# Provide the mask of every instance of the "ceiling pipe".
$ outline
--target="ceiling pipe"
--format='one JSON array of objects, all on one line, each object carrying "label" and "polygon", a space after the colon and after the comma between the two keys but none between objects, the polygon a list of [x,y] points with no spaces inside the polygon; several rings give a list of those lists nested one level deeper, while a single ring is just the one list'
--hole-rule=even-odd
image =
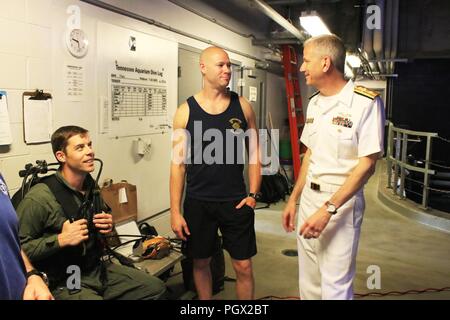
[{"label": "ceiling pipe", "polygon": [[388,63],[394,62],[394,63],[396,62],[407,63],[409,60],[405,58],[392,58],[390,59],[384,59],[372,60],[368,60],[368,62],[390,62]]},{"label": "ceiling pipe", "polygon": [[369,62],[366,60],[373,60],[376,58],[373,49],[373,29],[369,29],[366,22],[368,17],[366,11],[366,6],[364,6],[363,30],[362,35],[362,54],[364,57],[368,64],[368,66],[372,71],[375,66],[375,64],[371,62]]},{"label": "ceiling pipe", "polygon": [[245,57],[252,59],[256,61],[261,61],[261,59],[257,57],[234,49],[230,47],[225,46],[205,38],[172,27],[155,20],[115,6],[109,4],[103,1],[97,0],[80,0],[80,1],[106,10],[121,15],[140,21],[171,32],[208,44],[208,45],[220,47],[226,51],[232,52]]},{"label": "ceiling pipe", "polygon": [[[377,60],[384,59],[384,47],[385,43],[384,34],[384,29],[386,26],[386,19],[385,0],[376,0],[375,4],[377,5],[380,10],[381,16],[381,21],[380,28],[375,28],[373,31],[373,50],[375,54],[375,57]],[[385,74],[385,67],[384,63],[378,62],[378,69],[380,70],[380,74]]]},{"label": "ceiling pipe", "polygon": [[284,76],[283,67],[281,64],[272,62],[270,61],[259,61],[255,63],[255,68],[264,70],[280,76]]},{"label": "ceiling pipe", "polygon": [[[392,19],[393,21],[392,14],[393,14],[392,7],[392,1],[387,1],[385,4],[385,10],[384,21],[385,23],[383,33],[384,31],[383,39],[384,37],[384,57],[385,59],[389,59],[394,58],[391,56],[392,48],[392,44],[391,40],[392,40],[391,34],[392,30]],[[386,65],[386,69],[388,69],[387,63]],[[386,71],[387,74],[390,71]]]},{"label": "ceiling pipe", "polygon": [[[399,0],[392,0],[392,8],[391,6],[392,14],[392,22],[391,26],[392,30],[391,37],[391,58],[396,58],[397,56],[398,38],[398,34],[399,12]],[[395,71],[394,68],[394,63],[392,62],[388,64],[388,69],[389,73],[393,73]]]},{"label": "ceiling pipe", "polygon": [[258,39],[252,40],[252,44],[256,46],[270,46],[288,44],[296,44],[300,45],[303,43],[297,39],[292,38],[286,39],[276,39],[270,38],[272,39]]},{"label": "ceiling pipe", "polygon": [[257,9],[258,9],[265,14],[270,18],[288,31],[297,38],[303,42],[307,39],[307,36],[303,33],[297,28],[288,21],[281,15],[271,7],[263,1],[259,0],[248,0],[256,4]]},{"label": "ceiling pipe", "polygon": [[375,4],[372,0],[365,0],[366,7],[374,3],[380,10],[382,22],[379,29],[372,28],[368,28],[367,23],[366,24],[368,16],[366,10],[364,21],[362,47],[365,53],[366,61],[370,66],[370,70],[369,74],[376,78],[384,77],[395,72],[395,63],[402,62],[408,62],[407,59],[397,59],[398,35],[398,12],[399,0],[375,0]]},{"label": "ceiling pipe", "polygon": [[274,0],[270,1],[271,0],[267,1],[267,4],[272,5],[298,5],[305,4],[306,2],[306,0]]},{"label": "ceiling pipe", "polygon": [[[383,59],[382,50],[382,42],[383,40],[382,33],[369,23],[368,22],[369,18],[372,14],[367,11],[368,6],[372,5],[373,0],[365,0],[364,12],[363,27],[363,50],[365,53],[365,58],[370,61],[367,61],[371,71],[372,75],[376,73],[380,73],[380,69],[379,67],[378,60]],[[384,18],[384,11],[381,11],[381,17]],[[380,27],[383,28],[383,20]],[[375,0],[379,2],[379,0]]]},{"label": "ceiling pipe", "polygon": [[269,52],[264,54],[263,56],[265,60],[267,60],[280,63],[282,62],[282,55],[280,54]]}]

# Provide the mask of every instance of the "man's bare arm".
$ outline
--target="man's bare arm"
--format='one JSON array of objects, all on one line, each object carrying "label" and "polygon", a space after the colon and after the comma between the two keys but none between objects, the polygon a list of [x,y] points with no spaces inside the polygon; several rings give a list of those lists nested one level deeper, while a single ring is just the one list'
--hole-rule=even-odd
[{"label": "man's bare arm", "polygon": [[248,130],[250,130],[249,155],[249,190],[251,193],[255,193],[259,192],[260,187],[262,178],[261,175],[260,150],[259,140],[258,133],[258,129],[256,123],[256,117],[254,112],[249,102],[244,98],[240,96],[240,102],[244,112],[248,126]]},{"label": "man's bare arm", "polygon": [[[37,275],[31,275],[25,280],[27,281],[26,286],[24,290],[23,297],[24,300],[55,300],[47,286],[41,277]],[[21,254],[25,266],[26,272],[29,272],[34,269],[34,268],[26,255],[22,249]]]},{"label": "man's bare arm", "polygon": [[177,109],[174,117],[172,143],[172,154],[170,176],[170,195],[171,217],[171,226],[174,233],[181,239],[186,240],[185,235],[190,235],[189,230],[181,212],[181,203],[184,189],[185,179],[185,162],[187,149],[188,137],[185,129],[186,127],[189,114],[189,108],[186,102]]}]

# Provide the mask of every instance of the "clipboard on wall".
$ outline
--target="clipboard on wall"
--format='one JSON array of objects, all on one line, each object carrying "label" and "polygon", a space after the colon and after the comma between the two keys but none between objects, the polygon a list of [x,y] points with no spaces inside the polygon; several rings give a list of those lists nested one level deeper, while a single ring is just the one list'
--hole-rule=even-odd
[{"label": "clipboard on wall", "polygon": [[43,90],[35,90],[37,91],[23,93],[23,118],[24,138],[25,144],[34,144],[50,142],[51,135],[53,131],[52,126],[53,119],[52,110],[52,97],[50,93],[43,92]]}]

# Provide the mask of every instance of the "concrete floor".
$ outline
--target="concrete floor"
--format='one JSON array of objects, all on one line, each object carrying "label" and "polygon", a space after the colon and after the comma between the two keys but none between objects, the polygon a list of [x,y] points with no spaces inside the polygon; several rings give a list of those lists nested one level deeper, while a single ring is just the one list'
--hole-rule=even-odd
[{"label": "concrete floor", "polygon": [[[416,294],[362,297],[358,295],[370,292],[381,293],[393,291],[404,292],[410,290],[438,289],[450,286],[450,232],[440,231],[421,224],[393,211],[378,200],[378,181],[382,171],[378,168],[377,173],[369,182],[365,189],[366,207],[357,260],[357,272],[354,283],[355,299],[450,299],[450,291]],[[298,299],[298,272],[297,257],[283,256],[282,251],[286,249],[296,249],[295,235],[285,233],[281,226],[281,212],[284,207],[284,202],[280,202],[267,209],[256,210],[256,225],[258,253],[253,259],[256,288],[255,295],[257,299]],[[372,273],[368,273],[369,266],[378,266],[381,273],[381,289],[368,289],[367,282]],[[234,283],[226,281],[224,290],[215,295],[214,299],[232,300],[236,299]],[[184,291],[181,274],[169,278],[167,283],[176,297]],[[231,278],[235,277],[228,255],[225,252],[226,276]],[[173,275],[180,271],[179,265],[174,268]]]}]

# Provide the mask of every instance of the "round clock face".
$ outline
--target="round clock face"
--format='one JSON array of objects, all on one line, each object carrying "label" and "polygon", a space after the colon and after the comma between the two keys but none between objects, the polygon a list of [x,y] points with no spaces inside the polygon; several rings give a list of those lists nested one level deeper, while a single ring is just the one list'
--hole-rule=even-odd
[{"label": "round clock face", "polygon": [[88,42],[87,37],[83,30],[79,29],[72,29],[67,33],[66,38],[66,44],[69,51],[72,55],[78,58],[85,56],[88,50]]}]

